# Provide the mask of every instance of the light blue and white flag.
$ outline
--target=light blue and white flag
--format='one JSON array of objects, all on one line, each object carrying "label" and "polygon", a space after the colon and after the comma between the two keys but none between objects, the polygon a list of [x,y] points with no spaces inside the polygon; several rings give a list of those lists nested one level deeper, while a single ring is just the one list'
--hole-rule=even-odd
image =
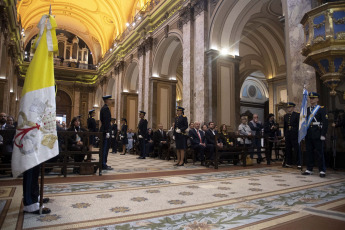
[{"label": "light blue and white flag", "polygon": [[308,92],[304,86],[303,91],[303,97],[300,114],[299,125],[298,142],[299,143],[304,139],[307,133],[307,128],[308,130],[307,123],[307,104]]}]

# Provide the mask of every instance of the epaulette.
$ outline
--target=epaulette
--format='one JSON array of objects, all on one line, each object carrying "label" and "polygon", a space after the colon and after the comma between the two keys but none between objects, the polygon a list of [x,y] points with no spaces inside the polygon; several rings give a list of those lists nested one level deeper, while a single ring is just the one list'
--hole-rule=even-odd
[{"label": "epaulette", "polygon": [[324,108],[324,106],[321,106],[319,107]]},{"label": "epaulette", "polygon": [[184,114],[183,117],[186,117]]}]

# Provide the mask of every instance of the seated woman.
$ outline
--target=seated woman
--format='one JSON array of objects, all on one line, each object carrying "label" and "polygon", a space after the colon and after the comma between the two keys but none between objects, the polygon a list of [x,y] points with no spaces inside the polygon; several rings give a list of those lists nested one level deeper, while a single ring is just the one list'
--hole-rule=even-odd
[{"label": "seated woman", "polygon": [[[247,118],[245,116],[241,116],[241,124],[239,125],[238,130],[239,135],[244,136],[251,136],[251,129],[247,123]],[[244,145],[249,148],[251,145],[251,140],[247,138],[243,138],[239,137],[238,140],[238,141],[242,147]]]},{"label": "seated woman", "polygon": [[154,148],[153,133],[152,129],[150,128],[149,127],[147,136],[146,141],[146,156],[149,156],[149,153],[153,152]]},{"label": "seated woman", "polygon": [[[68,140],[68,150],[73,151],[82,151],[82,150],[87,147],[84,144],[84,140],[77,134],[72,134]],[[86,130],[80,127],[80,122],[79,117],[74,117],[71,122],[71,126],[70,127],[67,131],[80,132],[85,132]],[[85,158],[85,154],[74,154],[73,157],[75,162],[82,162],[84,159]],[[79,168],[74,166],[73,173],[79,173]]]},{"label": "seated woman", "polygon": [[128,133],[127,134],[128,143],[126,147],[127,149],[128,154],[133,147],[134,139],[133,140],[134,132],[133,134],[132,129],[129,129]]},{"label": "seated woman", "polygon": [[[220,127],[219,133],[218,144],[219,151],[223,153],[222,154],[220,157],[221,158],[225,158],[226,156],[226,152],[230,153],[229,152],[229,149],[232,148],[232,151],[236,151],[237,150],[233,147],[236,147],[236,143],[234,138],[230,136],[228,132],[227,127],[224,123]],[[238,154],[234,155],[232,159],[234,164],[236,165],[237,164],[239,160],[239,156],[237,155]]]}]

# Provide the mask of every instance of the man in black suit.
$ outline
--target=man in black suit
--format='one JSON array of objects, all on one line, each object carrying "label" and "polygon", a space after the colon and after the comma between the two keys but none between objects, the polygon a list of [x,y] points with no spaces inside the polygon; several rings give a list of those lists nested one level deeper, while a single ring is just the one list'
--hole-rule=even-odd
[{"label": "man in black suit", "polygon": [[110,110],[108,106],[111,102],[111,95],[107,95],[102,97],[104,102],[104,104],[100,111],[100,120],[102,124],[99,132],[103,132],[103,156],[102,169],[105,170],[110,170],[114,169],[112,167],[107,165],[107,159],[109,150],[110,140],[109,141],[111,130],[111,114]]},{"label": "man in black suit", "polygon": [[115,154],[117,153],[117,134],[118,130],[116,122],[116,118],[111,118],[111,141],[112,153]]},{"label": "man in black suit", "polygon": [[252,131],[252,136],[254,136],[254,138],[252,140],[253,149],[250,152],[250,157],[253,159],[254,152],[255,148],[258,156],[257,163],[260,164],[262,160],[261,151],[261,140],[260,136],[262,135],[262,131],[264,127],[258,117],[258,114],[253,114],[253,120],[248,123],[250,124],[248,124]]},{"label": "man in black suit", "polygon": [[206,146],[209,152],[208,160],[214,160],[214,156],[215,150],[217,144],[215,140],[215,136],[217,135],[217,131],[213,129],[215,128],[215,126],[214,122],[209,122],[209,129],[205,132],[206,140]]},{"label": "man in black suit", "polygon": [[200,130],[200,122],[196,121],[194,123],[194,128],[189,130],[189,136],[191,139],[191,143],[192,147],[197,155],[198,160],[202,161],[201,162],[202,167],[203,166],[205,165],[204,162],[205,158],[204,156],[206,145],[205,140],[205,136],[204,132]]},{"label": "man in black suit", "polygon": [[307,170],[301,174],[304,175],[311,175],[312,173],[314,162],[314,155],[316,154],[319,164],[319,177],[326,177],[326,170],[324,152],[324,144],[326,137],[328,126],[328,117],[327,112],[324,106],[320,106],[317,104],[319,99],[319,94],[315,92],[309,93],[310,104],[311,106],[307,108],[307,129],[308,127],[306,138],[305,137],[306,142],[307,158]]},{"label": "man in black suit", "polygon": [[295,156],[297,157],[297,165],[298,169],[301,169],[301,163],[299,147],[298,143],[298,139],[299,121],[300,113],[294,112],[295,104],[291,102],[287,102],[287,114],[284,115],[284,128],[285,144],[286,148],[285,149],[285,160],[283,166],[284,167],[291,168],[292,163],[293,163],[292,159],[296,159]]},{"label": "man in black suit", "polygon": [[139,142],[141,153],[139,157],[136,159],[146,159],[146,141],[145,141],[147,134],[147,127],[148,121],[144,118],[146,114],[147,113],[143,111],[139,111],[139,115],[140,119],[138,126],[138,134]]},{"label": "man in black suit", "polygon": [[158,130],[155,131],[154,136],[154,142],[157,147],[158,145],[158,154],[162,159],[162,156],[163,150],[167,150],[168,144],[167,139],[167,135],[165,131],[163,129],[163,125],[161,124],[158,125]]}]

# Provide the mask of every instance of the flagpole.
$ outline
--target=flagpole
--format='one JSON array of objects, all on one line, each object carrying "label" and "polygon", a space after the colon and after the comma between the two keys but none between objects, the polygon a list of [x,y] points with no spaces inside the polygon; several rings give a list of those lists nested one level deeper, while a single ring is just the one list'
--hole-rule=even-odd
[{"label": "flagpole", "polygon": [[[43,202],[44,188],[44,179],[45,169],[45,165],[44,161],[41,165],[41,173],[40,194],[40,215],[42,215],[43,206]],[[50,2],[49,12],[49,16],[52,15],[52,11],[51,4]]]}]

